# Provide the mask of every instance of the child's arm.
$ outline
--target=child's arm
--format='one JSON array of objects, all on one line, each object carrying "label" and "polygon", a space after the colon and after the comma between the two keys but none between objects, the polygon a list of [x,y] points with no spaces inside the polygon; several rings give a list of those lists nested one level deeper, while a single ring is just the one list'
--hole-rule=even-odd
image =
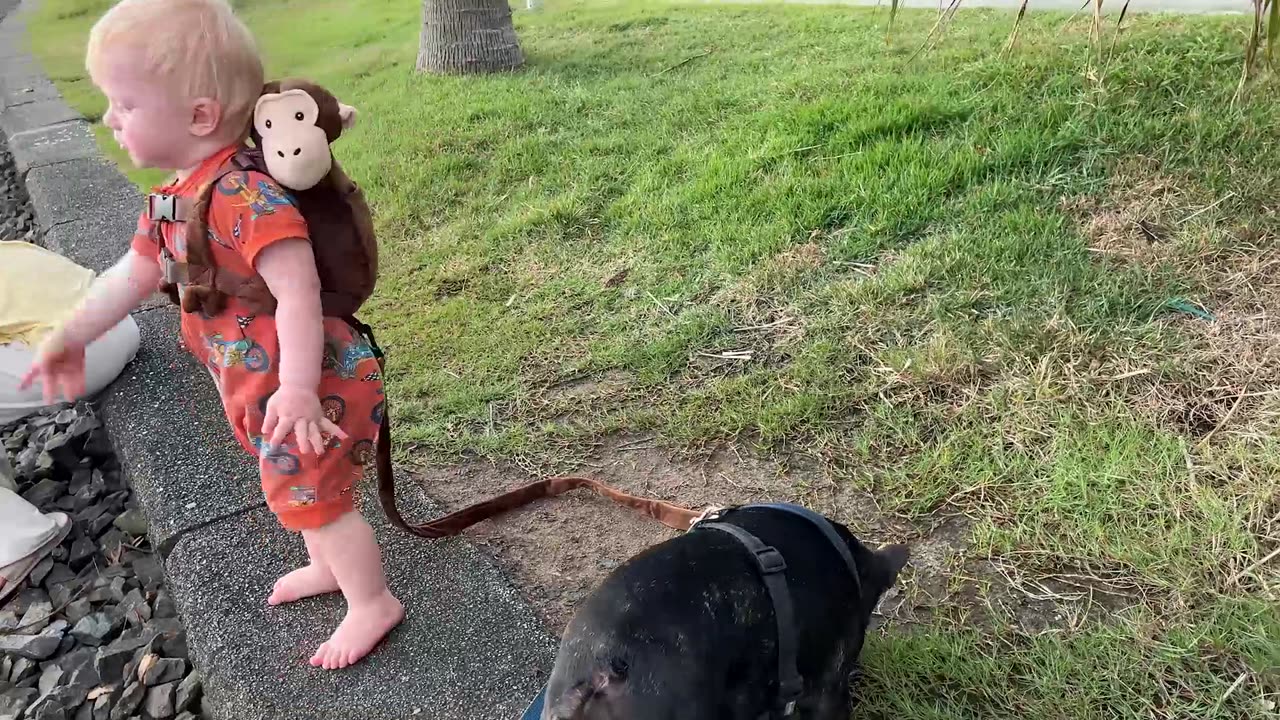
[{"label": "child's arm", "polygon": [[318,397],[324,337],[323,318],[320,297],[321,287],[310,242],[302,239],[285,239],[273,243],[261,251],[256,261],[256,268],[277,301],[275,317],[280,350],[279,367],[280,387],[268,402],[262,430],[273,445],[278,445],[292,432],[296,437],[300,451],[321,454],[324,445],[320,436],[322,431],[346,438],[346,434],[323,415]]},{"label": "child's arm", "polygon": [[163,272],[156,261],[131,249],[128,254],[97,279],[70,319],[45,337],[38,348],[32,365],[20,381],[20,388],[25,389],[37,380],[41,380],[45,402],[51,405],[59,394],[70,402],[83,396],[85,388],[85,350],[88,345],[122,320],[156,288]]},{"label": "child's arm", "polygon": [[323,321],[320,298],[321,287],[312,250],[308,240],[290,239],[276,242],[262,251],[257,260],[257,270],[278,302],[275,315],[280,348],[279,373],[281,386],[302,389],[315,393],[319,385],[323,344]]},{"label": "child's arm", "polygon": [[64,346],[85,347],[121,321],[157,289],[163,270],[155,260],[130,250],[121,260],[97,278],[85,297],[67,322],[56,331],[55,336]]}]

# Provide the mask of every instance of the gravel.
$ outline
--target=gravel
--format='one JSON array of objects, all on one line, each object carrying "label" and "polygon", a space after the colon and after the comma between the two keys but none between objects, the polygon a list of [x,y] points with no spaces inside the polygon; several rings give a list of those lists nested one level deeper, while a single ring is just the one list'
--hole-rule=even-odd
[{"label": "gravel", "polygon": [[0,444],[21,496],[45,512],[61,511],[71,516],[74,526],[62,544],[36,567],[15,597],[0,609],[0,720],[194,720],[201,714],[201,679],[189,662],[185,631],[164,582],[163,567],[149,546],[145,514],[137,507],[102,426],[89,403],[61,406],[0,428]]},{"label": "gravel", "polygon": [[[3,137],[0,135],[0,241],[9,240],[36,242],[37,230],[34,213],[24,185],[16,170],[13,158]],[[4,711],[0,709],[0,720],[4,719]]]}]

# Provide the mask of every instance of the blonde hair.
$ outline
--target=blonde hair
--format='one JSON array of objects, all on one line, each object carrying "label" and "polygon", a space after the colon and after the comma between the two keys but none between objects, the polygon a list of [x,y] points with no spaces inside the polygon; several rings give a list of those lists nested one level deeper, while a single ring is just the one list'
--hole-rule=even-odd
[{"label": "blonde hair", "polygon": [[264,84],[264,70],[254,38],[226,0],[122,0],[107,11],[95,24],[90,33],[86,54],[86,66],[91,76],[100,68],[106,55],[126,46],[141,52],[144,69],[190,98],[208,97],[218,101],[222,110],[221,124],[229,135],[238,135],[248,130],[253,110]]}]

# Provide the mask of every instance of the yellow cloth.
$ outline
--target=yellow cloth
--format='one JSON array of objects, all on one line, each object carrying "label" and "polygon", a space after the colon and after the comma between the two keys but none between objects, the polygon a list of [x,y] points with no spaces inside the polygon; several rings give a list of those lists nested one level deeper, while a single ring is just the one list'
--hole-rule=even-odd
[{"label": "yellow cloth", "polygon": [[51,330],[60,325],[77,306],[93,283],[95,273],[53,252],[29,243],[12,241],[0,241],[0,344],[19,342],[34,346]]}]

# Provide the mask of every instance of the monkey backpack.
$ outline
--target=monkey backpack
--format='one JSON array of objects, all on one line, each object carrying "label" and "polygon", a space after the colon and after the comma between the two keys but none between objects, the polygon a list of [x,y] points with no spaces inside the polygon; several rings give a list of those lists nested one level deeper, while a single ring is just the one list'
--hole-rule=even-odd
[{"label": "monkey backpack", "polygon": [[[249,133],[254,145],[245,144],[229,158],[191,204],[173,195],[153,194],[148,197],[148,216],[154,221],[186,222],[187,261],[181,264],[165,250],[160,257],[164,273],[160,288],[185,312],[220,313],[231,295],[240,299],[256,314],[271,315],[277,303],[261,276],[242,277],[214,265],[207,229],[207,212],[215,188],[227,174],[249,170],[265,173],[290,192],[306,222],[320,280],[322,314],[345,319],[372,342],[371,330],[354,316],[372,293],[377,280],[378,256],[371,214],[360,188],[347,176],[332,155],[330,144],[355,122],[355,109],[339,102],[331,93],[313,83],[295,78],[267,83],[256,104]],[[160,222],[153,222],[153,232],[159,234]],[[374,354],[382,355],[375,343]],[[184,285],[179,297],[178,284]]]}]

